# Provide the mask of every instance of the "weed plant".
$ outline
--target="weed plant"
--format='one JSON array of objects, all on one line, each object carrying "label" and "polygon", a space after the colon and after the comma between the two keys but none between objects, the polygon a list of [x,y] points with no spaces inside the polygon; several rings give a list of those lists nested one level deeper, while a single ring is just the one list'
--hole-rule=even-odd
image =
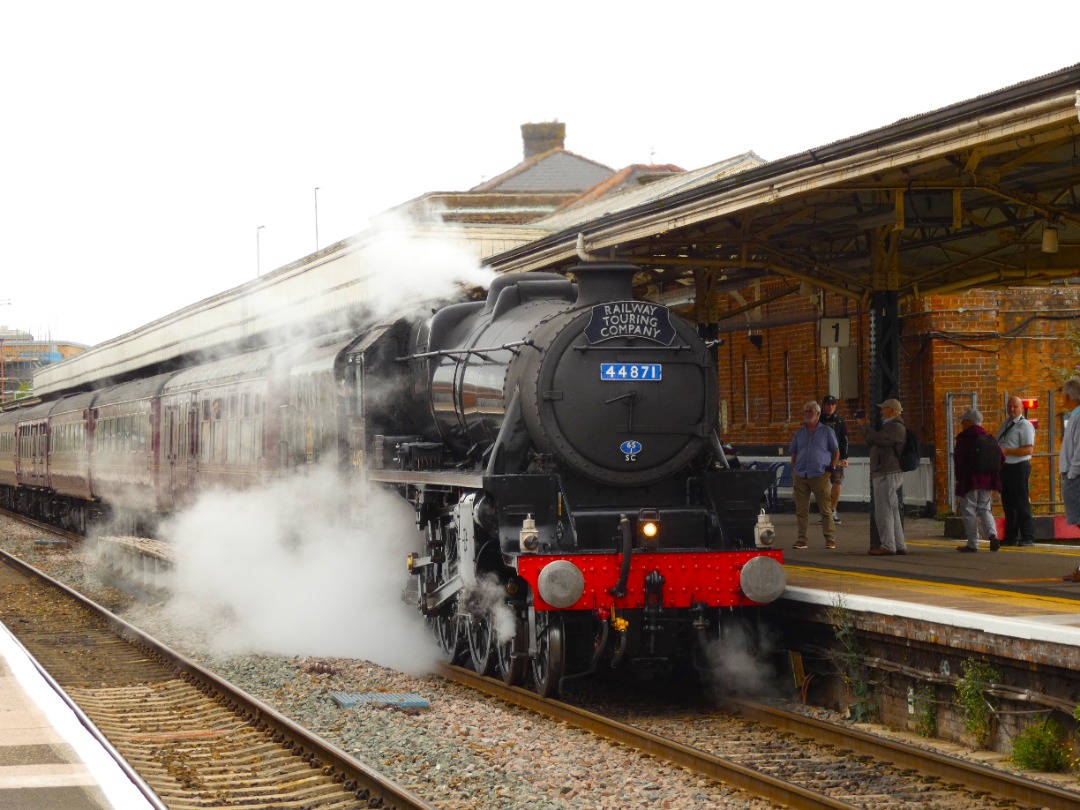
[{"label": "weed plant", "polygon": [[1012,740],[1012,753],[1010,759],[1015,766],[1024,770],[1034,770],[1050,772],[1063,772],[1071,768],[1070,751],[1066,734],[1062,727],[1051,718],[1047,717],[1023,730]]}]

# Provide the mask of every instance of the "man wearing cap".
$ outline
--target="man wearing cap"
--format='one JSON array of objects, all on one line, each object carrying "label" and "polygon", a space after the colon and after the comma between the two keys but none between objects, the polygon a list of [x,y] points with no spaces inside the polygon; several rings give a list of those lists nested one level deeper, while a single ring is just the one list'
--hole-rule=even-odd
[{"label": "man wearing cap", "polygon": [[974,468],[978,437],[988,433],[982,426],[983,416],[977,409],[970,409],[961,416],[961,432],[957,435],[954,446],[955,493],[959,499],[959,506],[967,541],[965,545],[958,546],[957,551],[971,553],[977,552],[980,536],[980,528],[985,530],[991,551],[997,551],[999,547],[994,520],[991,512],[992,492],[1001,490],[1001,481],[999,472],[977,472]]},{"label": "man wearing cap", "polygon": [[831,513],[825,505],[831,502],[829,478],[839,461],[839,448],[835,433],[820,423],[820,405],[815,401],[808,401],[803,406],[803,425],[795,432],[789,446],[798,534],[794,549],[807,549],[809,501],[812,492],[822,512],[825,549],[836,549],[835,528]]},{"label": "man wearing cap", "polygon": [[869,463],[875,523],[881,544],[879,548],[871,548],[868,553],[875,556],[902,555],[907,553],[901,516],[901,508],[898,492],[903,482],[903,472],[900,465],[899,457],[908,431],[901,418],[902,404],[896,399],[887,399],[879,405],[882,420],[881,429],[875,429],[864,413],[858,421],[865,440],[869,447]]},{"label": "man wearing cap", "polygon": [[1029,490],[1029,483],[1035,436],[1034,425],[1024,417],[1022,400],[1014,395],[1007,402],[1008,417],[999,428],[997,438],[1006,458],[1001,473],[1001,499],[1006,522],[1000,546],[1032,546],[1034,542],[1034,525]]},{"label": "man wearing cap", "polygon": [[[839,463],[835,467],[831,475],[831,508],[834,524],[840,525],[841,521],[837,509],[842,487],[845,469],[848,465],[848,453],[849,441],[844,420],[837,412],[837,398],[829,394],[822,398],[820,422],[831,427],[836,435],[839,448]],[[819,509],[824,509],[823,505],[819,505]]]}]

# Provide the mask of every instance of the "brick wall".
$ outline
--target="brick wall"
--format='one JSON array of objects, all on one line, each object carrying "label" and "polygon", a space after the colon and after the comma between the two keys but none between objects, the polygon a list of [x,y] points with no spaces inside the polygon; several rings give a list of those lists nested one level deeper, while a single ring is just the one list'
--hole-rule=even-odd
[{"label": "brick wall", "polygon": [[[935,474],[935,500],[939,513],[948,508],[947,466],[961,414],[971,405],[966,393],[975,392],[988,429],[995,431],[1004,417],[1005,393],[1040,398],[1039,408],[1028,415],[1039,420],[1032,477],[1032,497],[1037,513],[1048,513],[1050,476],[1055,475],[1058,445],[1049,447],[1051,417],[1058,442],[1061,434],[1060,416],[1049,412],[1050,395],[1058,387],[1051,371],[1077,361],[1063,335],[1080,324],[1080,287],[1056,286],[975,291],[921,299],[901,307],[900,378],[905,421],[917,430],[924,445],[932,445]],[[829,378],[827,353],[818,343],[818,321],[824,311],[826,317],[850,317],[860,367],[859,398],[841,402],[837,409],[848,421],[854,445],[862,444],[852,422],[855,409],[868,406],[870,348],[868,314],[864,305],[832,294],[809,298],[794,292],[760,307],[747,323],[745,314],[733,318],[721,350],[720,388],[725,438],[736,445],[786,445],[801,422],[801,403],[825,395]],[[758,297],[767,298],[791,284],[777,279],[762,286]],[[947,395],[952,394],[953,433],[948,435]],[[743,304],[734,297],[722,304],[733,309]]]}]

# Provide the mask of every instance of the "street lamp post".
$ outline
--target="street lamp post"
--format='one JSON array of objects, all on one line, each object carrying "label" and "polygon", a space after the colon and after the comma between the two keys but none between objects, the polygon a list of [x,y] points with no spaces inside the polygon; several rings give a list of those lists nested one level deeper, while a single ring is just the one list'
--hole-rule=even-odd
[{"label": "street lamp post", "polygon": [[315,237],[316,253],[319,248],[318,210],[318,195],[319,187],[315,187],[314,192],[314,204],[315,226]]},{"label": "street lamp post", "polygon": [[260,232],[265,226],[259,225],[256,230],[257,263],[257,276],[261,276],[261,253]]},{"label": "street lamp post", "polygon": [[[0,334],[0,404],[6,400],[6,350],[3,336]],[[11,299],[0,300],[0,306],[11,305]]]}]

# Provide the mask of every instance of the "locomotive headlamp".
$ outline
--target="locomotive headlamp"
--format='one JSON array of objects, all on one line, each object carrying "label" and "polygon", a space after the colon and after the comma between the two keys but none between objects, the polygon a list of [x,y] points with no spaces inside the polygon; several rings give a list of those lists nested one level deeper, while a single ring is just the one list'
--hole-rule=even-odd
[{"label": "locomotive headlamp", "polygon": [[763,508],[758,516],[754,531],[755,541],[756,548],[771,548],[775,540],[775,528],[771,521],[766,514]]},{"label": "locomotive headlamp", "polygon": [[639,539],[639,545],[646,548],[659,548],[660,522],[658,510],[654,509],[642,509],[639,513],[637,528]]},{"label": "locomotive headlamp", "polygon": [[535,520],[529,513],[523,521],[519,539],[520,549],[521,553],[535,553],[539,545],[539,535],[537,530]]}]

